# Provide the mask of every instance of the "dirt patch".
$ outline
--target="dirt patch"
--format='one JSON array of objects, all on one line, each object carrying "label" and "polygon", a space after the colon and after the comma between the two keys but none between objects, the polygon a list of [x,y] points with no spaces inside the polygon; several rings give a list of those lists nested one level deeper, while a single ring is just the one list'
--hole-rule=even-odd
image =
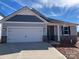
[{"label": "dirt patch", "polygon": [[64,47],[57,48],[56,46],[57,50],[58,50],[64,55],[68,58],[66,59],[79,59],[79,49],[70,47],[68,48],[69,47],[64,48],[66,47],[62,48]]},{"label": "dirt patch", "polygon": [[[79,40],[78,41],[77,44],[75,46],[72,46],[72,45],[61,44],[61,45],[51,45],[54,46],[58,51],[61,52],[62,54],[67,57],[67,59],[79,59]],[[79,39],[79,38],[78,38]]]}]

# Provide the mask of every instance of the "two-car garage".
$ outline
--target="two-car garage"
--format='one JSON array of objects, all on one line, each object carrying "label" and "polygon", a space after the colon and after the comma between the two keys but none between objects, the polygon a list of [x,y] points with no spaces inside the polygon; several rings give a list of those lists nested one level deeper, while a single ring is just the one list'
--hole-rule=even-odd
[{"label": "two-car garage", "polygon": [[41,42],[42,41],[43,33],[43,27],[7,27],[7,41],[8,43],[13,42]]},{"label": "two-car garage", "polygon": [[3,38],[1,42],[7,43],[5,42],[10,43],[13,42],[11,43],[18,42],[39,42],[43,41],[43,39],[47,34],[47,23],[48,23],[44,18],[39,15],[37,14],[39,13],[34,12],[32,9],[25,7],[21,9],[9,16],[3,19],[5,20],[1,22],[3,22],[2,26],[3,24],[2,28],[3,26],[2,30],[2,34],[1,37]]}]

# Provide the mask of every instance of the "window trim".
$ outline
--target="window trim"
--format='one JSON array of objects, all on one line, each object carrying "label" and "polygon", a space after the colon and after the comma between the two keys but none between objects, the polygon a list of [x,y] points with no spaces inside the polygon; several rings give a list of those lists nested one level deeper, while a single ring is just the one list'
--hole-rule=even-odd
[{"label": "window trim", "polygon": [[[70,35],[70,26],[62,26],[63,28],[62,29],[62,33],[63,35]],[[67,30],[63,29],[66,27],[67,27]],[[68,31],[68,33],[66,34],[65,31]]]}]

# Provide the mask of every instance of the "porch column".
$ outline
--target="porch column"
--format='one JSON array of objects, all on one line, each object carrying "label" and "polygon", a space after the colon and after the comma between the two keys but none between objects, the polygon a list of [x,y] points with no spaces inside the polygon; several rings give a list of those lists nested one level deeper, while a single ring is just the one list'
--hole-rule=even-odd
[{"label": "porch column", "polygon": [[0,23],[0,42],[1,44],[2,32],[2,23]]},{"label": "porch column", "polygon": [[59,25],[57,25],[57,29],[58,35],[58,41],[60,41],[60,32]]}]

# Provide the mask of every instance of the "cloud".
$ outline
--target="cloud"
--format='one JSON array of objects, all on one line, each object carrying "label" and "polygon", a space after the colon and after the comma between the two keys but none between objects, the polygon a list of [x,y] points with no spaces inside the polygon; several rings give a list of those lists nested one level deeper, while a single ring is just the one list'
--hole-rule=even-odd
[{"label": "cloud", "polygon": [[69,7],[73,6],[77,4],[79,4],[79,0],[26,0],[28,1],[24,0],[14,0],[17,2],[21,5],[24,6],[29,5],[29,2],[32,6],[33,7],[40,8],[45,7],[52,8],[54,5],[60,7]]},{"label": "cloud", "polygon": [[79,14],[78,16],[75,18],[79,18]]},{"label": "cloud", "polygon": [[65,5],[72,6],[77,5],[75,4],[79,4],[79,0],[67,0],[69,1],[66,0],[64,1]]},{"label": "cloud", "polygon": [[67,6],[68,7],[75,6],[73,5],[79,4],[79,0],[39,0],[39,3],[43,4],[44,6],[51,7],[54,5],[61,7]]},{"label": "cloud", "polygon": [[[1,4],[7,7],[12,9],[12,10],[16,11],[16,9],[12,7],[11,6],[4,3],[0,1],[0,5]],[[3,7],[3,9],[4,9],[4,8]]]},{"label": "cloud", "polygon": [[49,17],[54,16],[62,16],[62,13],[58,13],[52,12],[48,15]]},{"label": "cloud", "polygon": [[[79,9],[79,0],[15,0],[16,2],[19,3],[20,5],[22,5],[22,6],[27,6],[30,5],[30,7],[36,8],[34,9],[45,10],[46,9],[47,10],[47,13],[49,11],[49,15],[45,13],[46,15],[48,15],[48,16],[56,16],[57,17],[57,16],[62,16],[63,17],[64,16],[65,18],[73,18],[74,17],[74,18],[79,18],[78,13],[79,12],[78,8]],[[59,8],[59,9],[56,9],[56,8]],[[51,9],[51,11],[49,9]],[[54,9],[55,11],[53,11]],[[47,10],[48,9],[48,10]],[[56,10],[55,9],[56,9]]]},{"label": "cloud", "polygon": [[35,3],[34,4],[33,3],[31,7],[33,8],[40,9],[38,8],[43,8],[43,6],[41,4]]},{"label": "cloud", "polygon": [[54,0],[39,0],[39,3],[43,5],[44,6],[51,8],[53,6],[53,2],[52,1]]}]

